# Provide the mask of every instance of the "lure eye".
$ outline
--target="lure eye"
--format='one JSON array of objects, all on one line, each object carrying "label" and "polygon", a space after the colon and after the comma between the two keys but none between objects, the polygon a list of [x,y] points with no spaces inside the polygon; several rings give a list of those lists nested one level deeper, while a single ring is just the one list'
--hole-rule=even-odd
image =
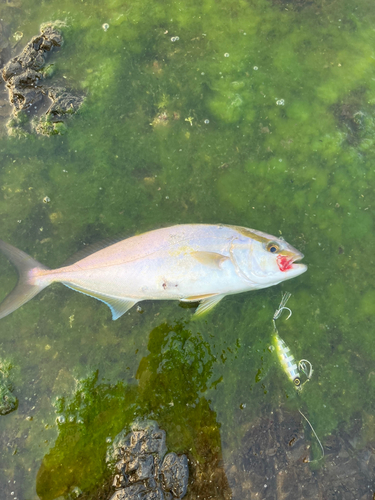
[{"label": "lure eye", "polygon": [[301,383],[301,381],[298,377],[293,380],[293,381],[296,387],[299,387]]},{"label": "lure eye", "polygon": [[278,252],[280,248],[278,244],[274,242],[269,242],[266,247],[267,251],[271,252],[272,253],[276,253]]}]

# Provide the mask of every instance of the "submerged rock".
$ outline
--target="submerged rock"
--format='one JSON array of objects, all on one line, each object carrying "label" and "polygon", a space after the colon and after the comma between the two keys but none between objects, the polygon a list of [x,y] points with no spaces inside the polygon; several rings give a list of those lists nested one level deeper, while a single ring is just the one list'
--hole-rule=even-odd
[{"label": "submerged rock", "polygon": [[117,471],[113,484],[117,491],[112,496],[110,500],[134,500],[142,498],[144,500],[169,500],[183,498],[186,494],[189,475],[187,457],[183,455],[179,456],[172,452],[167,454],[165,431],[159,429],[158,425],[152,420],[133,424],[131,432],[125,435],[124,431],[116,437],[111,449],[107,455],[107,461],[114,463]]},{"label": "submerged rock", "polygon": [[3,69],[2,76],[8,87],[10,100],[14,107],[16,112],[24,109],[28,109],[31,105],[42,99],[44,89],[41,81],[43,78],[41,71],[45,64],[45,53],[50,51],[54,47],[60,47],[63,42],[62,36],[59,30],[51,26],[47,26],[41,34],[33,38],[25,47],[19,56],[15,57],[8,62]]},{"label": "submerged rock", "polygon": [[[60,48],[63,43],[62,35],[59,28],[64,24],[57,22],[53,24],[49,23],[42,26],[40,35],[33,37],[20,54],[9,61],[2,70],[2,75],[9,91],[9,100],[13,107],[13,118],[7,123],[9,134],[14,135],[26,135],[25,124],[29,120],[23,120],[18,116],[22,113],[30,113],[31,109],[36,116],[31,123],[31,128],[38,133],[46,135],[61,133],[65,127],[56,124],[63,124],[64,119],[78,110],[83,101],[83,97],[71,94],[66,88],[47,85],[46,78],[52,73],[51,66],[45,67],[47,53],[56,48]],[[40,114],[41,104],[48,99],[52,103],[44,114]]]},{"label": "submerged rock", "polygon": [[13,387],[9,379],[9,372],[12,366],[8,363],[0,363],[0,415],[5,415],[11,412],[16,409],[18,405],[18,401],[16,397],[12,393]]}]

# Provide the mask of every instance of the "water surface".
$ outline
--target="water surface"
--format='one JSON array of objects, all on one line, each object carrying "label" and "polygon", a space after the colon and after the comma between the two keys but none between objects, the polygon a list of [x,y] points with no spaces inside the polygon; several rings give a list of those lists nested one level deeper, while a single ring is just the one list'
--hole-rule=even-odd
[{"label": "water surface", "polygon": [[[192,321],[193,309],[174,302],[143,302],[141,314],[134,309],[114,323],[107,306],[56,284],[35,299],[0,322],[0,357],[13,363],[11,376],[19,405],[16,411],[0,418],[0,486],[7,496],[21,500],[66,498],[74,488],[92,492],[105,480],[105,454],[107,442],[136,417],[154,418],[167,433],[167,444],[173,452],[188,453],[197,467],[215,470],[223,457],[226,473],[249,428],[281,407],[293,411],[303,406],[324,445],[332,435],[351,435],[357,422],[354,455],[374,443],[375,352],[374,347],[374,211],[375,11],[368,2],[278,1],[130,1],[14,0],[0,5],[5,44],[10,55],[17,55],[45,21],[65,20],[63,47],[50,57],[55,65],[51,79],[87,96],[80,112],[69,120],[64,135],[9,137],[6,128],[8,110],[4,106],[0,132],[0,195],[1,237],[50,267],[57,267],[85,245],[120,235],[127,236],[178,223],[226,223],[250,227],[283,237],[304,253],[309,272],[294,280],[266,290],[227,297],[204,320]],[[298,399],[269,348],[273,313],[284,290],[291,291],[292,319],[281,319],[279,331],[297,359],[306,358],[314,364],[314,376]],[[6,296],[16,282],[15,271],[3,256],[0,261],[0,299]],[[313,456],[320,456],[312,437]],[[18,42],[13,36],[17,31],[24,35]]]}]

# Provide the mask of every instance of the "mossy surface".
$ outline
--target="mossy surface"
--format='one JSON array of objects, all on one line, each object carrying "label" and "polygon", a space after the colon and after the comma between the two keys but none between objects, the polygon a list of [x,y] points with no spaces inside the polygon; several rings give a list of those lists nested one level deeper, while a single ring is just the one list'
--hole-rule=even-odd
[{"label": "mossy surface", "polygon": [[[17,411],[0,417],[0,486],[8,496],[13,490],[19,500],[42,498],[65,495],[74,487],[89,491],[105,479],[105,440],[114,436],[135,417],[153,418],[167,433],[167,444],[176,452],[190,451],[199,461],[221,445],[224,458],[239,444],[241,425],[286,399],[294,408],[302,404],[321,439],[361,414],[368,424],[361,446],[374,435],[370,427],[375,409],[374,344],[374,249],[375,123],[374,8],[365,1],[336,3],[270,0],[197,2],[104,0],[100,2],[14,0],[0,5],[0,15],[9,25],[10,33],[24,33],[11,55],[17,55],[45,21],[65,20],[63,48],[48,61],[53,67],[53,77],[87,96],[79,114],[72,116],[62,136],[7,135],[5,116],[0,137],[0,194],[1,238],[25,251],[44,264],[56,268],[86,244],[179,223],[221,222],[251,227],[283,237],[304,253],[309,272],[281,286],[226,298],[204,319],[192,322],[192,309],[173,302],[143,302],[143,315],[134,309],[114,323],[105,305],[56,284],[0,322],[0,358],[11,358],[19,369],[12,379],[19,404]],[[297,359],[306,358],[313,363],[314,375],[298,400],[269,349],[273,313],[281,298],[281,290],[291,291],[292,319],[279,322],[279,332]],[[6,259],[0,256],[0,299],[6,296],[15,284],[16,274]],[[83,423],[68,422],[78,395],[86,391],[93,403],[85,405]],[[56,462],[68,468],[56,484],[51,474]],[[66,403],[60,409],[66,423],[56,423],[55,398]],[[88,380],[84,388],[77,389],[77,380]]]}]

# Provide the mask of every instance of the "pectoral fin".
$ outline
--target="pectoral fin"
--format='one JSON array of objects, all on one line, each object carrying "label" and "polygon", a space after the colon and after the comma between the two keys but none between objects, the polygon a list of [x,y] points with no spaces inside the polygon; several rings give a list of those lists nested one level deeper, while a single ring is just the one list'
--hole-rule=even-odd
[{"label": "pectoral fin", "polygon": [[111,309],[112,315],[112,319],[115,320],[122,316],[126,312],[138,302],[137,300],[131,298],[115,297],[111,296],[98,292],[85,289],[67,282],[63,282],[64,285],[74,290],[84,294],[95,298],[105,303]]},{"label": "pectoral fin", "polygon": [[223,255],[214,252],[196,251],[189,254],[195,259],[202,264],[215,268],[221,268],[221,267],[223,263],[224,262],[230,258]]},{"label": "pectoral fin", "polygon": [[194,316],[196,317],[200,317],[208,312],[212,309],[223,299],[225,295],[214,295],[214,296],[202,300],[200,304],[196,310]]}]

